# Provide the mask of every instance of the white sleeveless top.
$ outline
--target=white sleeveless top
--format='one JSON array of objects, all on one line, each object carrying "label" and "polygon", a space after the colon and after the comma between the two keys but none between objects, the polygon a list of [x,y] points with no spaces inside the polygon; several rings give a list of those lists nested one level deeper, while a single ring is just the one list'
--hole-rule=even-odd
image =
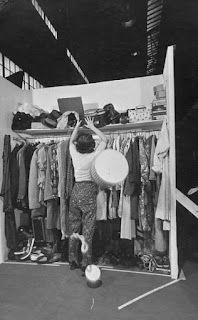
[{"label": "white sleeveless top", "polygon": [[76,148],[75,144],[71,143],[69,148],[73,164],[74,168],[74,173],[75,179],[77,182],[84,181],[92,181],[92,179],[90,171],[90,167],[93,160],[96,156],[106,148],[106,144],[104,141],[100,141],[100,142],[95,150],[91,153],[83,153],[85,154],[79,153],[76,149]]}]

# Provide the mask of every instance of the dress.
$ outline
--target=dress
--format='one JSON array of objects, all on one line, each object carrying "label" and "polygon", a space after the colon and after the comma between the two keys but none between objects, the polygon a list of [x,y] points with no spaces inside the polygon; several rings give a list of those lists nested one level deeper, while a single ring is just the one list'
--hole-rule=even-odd
[{"label": "dress", "polygon": [[169,147],[170,149],[169,140],[169,136],[168,132],[167,123],[168,122],[164,121],[162,127],[161,131],[160,136],[157,143],[154,156],[154,164],[152,168],[155,173],[161,174],[161,183],[159,193],[158,201],[156,210],[155,217],[156,218],[163,220],[163,229],[166,230],[170,230],[170,220],[171,216],[170,207],[170,191],[169,168]]}]

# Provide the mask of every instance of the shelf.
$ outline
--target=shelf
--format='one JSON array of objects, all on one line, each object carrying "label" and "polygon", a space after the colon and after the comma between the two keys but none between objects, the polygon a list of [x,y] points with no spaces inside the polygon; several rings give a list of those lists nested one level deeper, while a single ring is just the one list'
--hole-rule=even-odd
[{"label": "shelf", "polygon": [[[99,129],[103,132],[113,133],[113,132],[134,131],[156,131],[161,130],[161,128],[163,120],[152,120],[150,121],[138,122],[134,123],[120,124],[114,124],[108,125]],[[55,129],[51,129],[45,128],[47,129],[34,129],[20,130],[16,130],[14,131],[18,134],[24,134],[30,136],[46,136],[46,135],[50,136],[71,135],[73,128],[63,129],[65,130]],[[86,128],[81,128],[80,127],[79,132],[89,132],[92,131]]]}]

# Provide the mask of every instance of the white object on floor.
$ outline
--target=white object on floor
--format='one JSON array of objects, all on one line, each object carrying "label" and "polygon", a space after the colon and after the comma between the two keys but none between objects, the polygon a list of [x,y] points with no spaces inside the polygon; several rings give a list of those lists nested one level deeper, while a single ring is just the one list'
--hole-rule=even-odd
[{"label": "white object on floor", "polygon": [[91,311],[93,309],[94,303],[94,298],[92,298],[92,302]]},{"label": "white object on floor", "polygon": [[112,268],[101,266],[101,269],[105,271],[119,272],[124,273],[130,273],[142,275],[155,276],[169,277],[169,278],[171,277],[170,274],[154,273],[153,271],[152,273],[148,272],[140,271],[126,270],[120,269],[116,269],[112,267]]},{"label": "white object on floor", "polygon": [[[17,262],[11,261],[12,262],[6,261],[2,263],[7,264],[11,264],[9,265],[14,264],[20,265],[33,266],[37,266],[38,268],[38,264],[35,262],[29,262],[29,261],[27,262],[23,261],[25,262],[19,261],[21,262]],[[50,264],[44,263],[46,264],[39,264],[39,266],[45,266],[56,267],[60,267],[60,265],[56,263]]]},{"label": "white object on floor", "polygon": [[193,187],[195,188],[191,188],[188,192],[187,195],[191,195],[197,192],[198,191],[198,187]]},{"label": "white object on floor", "polygon": [[88,265],[85,271],[86,278],[91,281],[95,281],[100,280],[101,274],[100,268],[99,268],[95,265],[91,264],[93,265]]},{"label": "white object on floor", "polygon": [[100,285],[101,273],[100,268],[93,264],[92,265],[88,265],[86,269],[85,270],[85,276],[87,281],[87,285],[92,288],[96,288]]},{"label": "white object on floor", "polygon": [[168,283],[154,289],[140,296],[135,298],[120,306],[117,308],[120,310],[131,304],[132,304],[137,301],[149,295],[158,291],[167,287],[176,283],[180,281],[182,279],[178,279],[174,280]]}]

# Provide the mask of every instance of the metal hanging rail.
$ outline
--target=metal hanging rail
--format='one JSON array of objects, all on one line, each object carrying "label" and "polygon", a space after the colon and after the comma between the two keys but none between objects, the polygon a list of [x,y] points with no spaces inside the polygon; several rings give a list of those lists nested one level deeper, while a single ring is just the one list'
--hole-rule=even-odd
[{"label": "metal hanging rail", "polygon": [[[149,121],[139,122],[123,124],[117,124],[109,125],[100,128],[101,131],[107,134],[118,132],[118,133],[122,132],[147,131],[160,131],[161,129],[162,124],[163,120],[151,120]],[[19,135],[24,138],[28,138],[32,137],[34,138],[40,136],[45,136],[49,137],[54,136],[71,136],[71,132],[72,133],[74,128],[70,128],[62,130],[58,129],[49,129],[45,128],[47,129],[37,129],[15,130],[15,133]],[[79,132],[83,131],[84,132],[89,132],[92,130],[85,128],[81,128],[80,127]]]}]

